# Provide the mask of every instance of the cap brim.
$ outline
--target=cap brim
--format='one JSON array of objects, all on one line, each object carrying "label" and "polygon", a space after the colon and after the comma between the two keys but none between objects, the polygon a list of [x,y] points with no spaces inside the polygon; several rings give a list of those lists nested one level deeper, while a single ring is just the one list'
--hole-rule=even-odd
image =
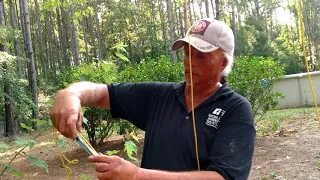
[{"label": "cap brim", "polygon": [[208,42],[196,37],[190,36],[190,37],[186,37],[178,40],[173,43],[172,50],[175,51],[176,51],[185,45],[185,43],[188,43],[189,45],[189,38],[190,38],[190,44],[192,46],[196,49],[202,52],[211,52],[216,50],[220,47],[218,47]]}]

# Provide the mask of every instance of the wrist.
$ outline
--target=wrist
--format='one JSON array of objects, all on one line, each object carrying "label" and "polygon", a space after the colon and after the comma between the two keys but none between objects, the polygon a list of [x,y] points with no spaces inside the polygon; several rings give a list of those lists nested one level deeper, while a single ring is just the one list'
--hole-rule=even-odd
[{"label": "wrist", "polygon": [[62,90],[64,94],[67,94],[69,96],[74,96],[79,98],[80,100],[81,96],[81,92],[80,94],[79,90],[75,89],[71,87],[69,87],[67,88],[63,90]]},{"label": "wrist", "polygon": [[145,172],[146,170],[142,168],[137,167],[139,168],[138,169],[136,173],[135,180],[143,180],[147,178],[143,178],[146,176]]}]

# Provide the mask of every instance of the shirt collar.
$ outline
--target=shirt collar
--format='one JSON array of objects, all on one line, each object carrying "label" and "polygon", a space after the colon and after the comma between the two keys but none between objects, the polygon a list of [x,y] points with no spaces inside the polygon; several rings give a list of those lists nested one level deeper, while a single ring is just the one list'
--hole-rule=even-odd
[{"label": "shirt collar", "polygon": [[[233,91],[228,87],[226,83],[224,84],[219,88],[217,92],[216,92],[210,97],[213,98],[215,100],[222,98],[228,97]],[[184,95],[184,90],[186,83],[184,80],[183,82],[179,82],[175,84],[174,84],[173,88],[175,92],[178,96]]]}]

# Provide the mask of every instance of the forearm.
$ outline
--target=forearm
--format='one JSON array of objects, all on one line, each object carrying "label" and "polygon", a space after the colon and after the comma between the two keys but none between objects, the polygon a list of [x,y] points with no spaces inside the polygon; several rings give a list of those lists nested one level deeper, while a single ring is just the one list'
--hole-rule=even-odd
[{"label": "forearm", "polygon": [[88,82],[78,82],[72,84],[62,91],[61,93],[68,93],[71,95],[77,96],[80,100],[82,106],[95,106],[99,107],[110,108],[110,104],[109,100],[108,91],[107,85],[103,84],[99,84]]},{"label": "forearm", "polygon": [[144,169],[140,168],[137,176],[137,180],[196,180],[224,180],[224,179],[221,175],[216,172],[212,171],[202,171],[182,172],[171,172],[155,170]]}]

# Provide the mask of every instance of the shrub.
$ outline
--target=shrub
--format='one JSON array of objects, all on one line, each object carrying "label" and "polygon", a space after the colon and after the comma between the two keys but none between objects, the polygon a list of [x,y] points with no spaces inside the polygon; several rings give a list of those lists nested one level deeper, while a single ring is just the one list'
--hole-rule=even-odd
[{"label": "shrub", "polygon": [[[184,72],[182,63],[175,64],[168,58],[162,56],[155,60],[154,59],[142,60],[139,64],[131,65],[127,65],[124,70],[120,72],[118,76],[115,77],[118,82],[141,82],[146,81],[169,82],[174,82],[181,81],[185,78],[183,72]],[[117,121],[116,124],[118,134],[123,135],[126,140],[133,138],[137,135],[138,129],[128,121]]]},{"label": "shrub", "polygon": [[[58,82],[57,82],[60,89],[67,87],[71,83],[79,81],[88,81],[98,83],[108,83],[113,82],[115,77],[116,71],[113,64],[101,61],[90,64],[83,64],[78,67],[74,67],[65,71],[57,77]],[[114,120],[111,120],[111,114],[110,110],[108,110],[101,108],[93,107],[85,108],[84,115],[85,119],[83,122],[83,126],[86,130],[90,142],[93,147],[102,143],[104,139],[108,137],[113,133],[114,129]]]},{"label": "shrub", "polygon": [[267,111],[273,109],[277,106],[279,97],[283,99],[284,95],[278,92],[273,92],[272,89],[275,84],[280,78],[284,73],[284,67],[275,62],[272,58],[255,57],[249,58],[245,56],[241,56],[235,60],[234,67],[228,78],[228,85],[237,92],[243,96],[248,99],[251,104],[254,115],[255,116],[259,113],[263,114]]}]

